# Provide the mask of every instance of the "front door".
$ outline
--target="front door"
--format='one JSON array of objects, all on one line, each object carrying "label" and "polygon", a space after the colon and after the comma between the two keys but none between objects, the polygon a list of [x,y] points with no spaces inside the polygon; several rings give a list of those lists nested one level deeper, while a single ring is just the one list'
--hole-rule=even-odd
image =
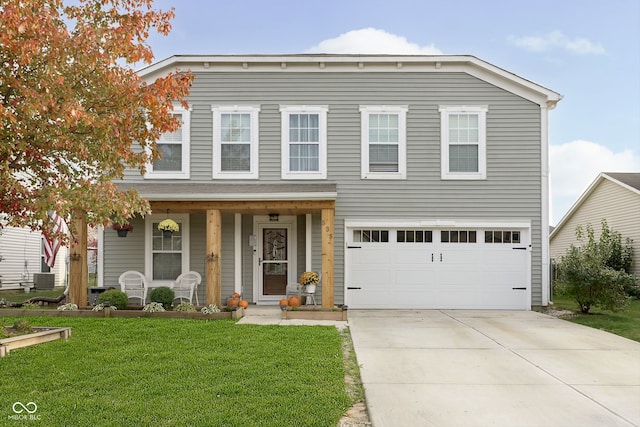
[{"label": "front door", "polygon": [[257,249],[257,268],[256,273],[258,284],[257,288],[258,292],[256,301],[263,302],[279,301],[286,293],[286,287],[294,273],[294,258],[291,244],[294,232],[292,224],[282,221],[277,223],[259,223],[257,232],[258,236]]}]

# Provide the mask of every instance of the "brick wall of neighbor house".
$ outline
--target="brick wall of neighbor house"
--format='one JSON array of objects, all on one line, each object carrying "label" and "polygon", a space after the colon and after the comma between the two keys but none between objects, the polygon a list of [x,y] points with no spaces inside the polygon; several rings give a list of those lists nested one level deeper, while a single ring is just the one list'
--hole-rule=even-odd
[{"label": "brick wall of neighbor house", "polygon": [[[541,114],[539,105],[468,74],[453,72],[370,72],[364,73],[334,72],[247,72],[197,72],[189,100],[191,107],[191,182],[212,182],[212,105],[260,105],[259,182],[281,182],[281,105],[328,105],[328,155],[327,182],[336,183],[338,195],[335,214],[335,277],[336,304],[343,299],[344,267],[344,220],[348,218],[431,219],[520,220],[532,223],[532,305],[541,305],[541,222]],[[487,180],[441,180],[440,105],[487,105]],[[361,116],[359,110],[360,105],[407,105],[407,180],[361,180]],[[132,263],[128,256],[141,257],[142,253],[129,250],[115,262]],[[245,256],[243,268],[243,283],[250,283],[251,269]],[[243,254],[247,251],[245,234],[251,220],[243,215]],[[228,280],[229,258],[224,258],[223,281]],[[129,181],[143,180],[131,173],[125,178]],[[319,239],[319,226],[314,226],[314,239]],[[223,245],[234,242],[225,233]],[[319,265],[319,254],[314,254],[314,265]],[[319,217],[314,215],[314,224],[319,223]]]}]

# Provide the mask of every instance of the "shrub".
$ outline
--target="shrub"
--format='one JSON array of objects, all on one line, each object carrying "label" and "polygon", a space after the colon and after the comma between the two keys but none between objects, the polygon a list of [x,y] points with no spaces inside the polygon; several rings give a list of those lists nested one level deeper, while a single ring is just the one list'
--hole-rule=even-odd
[{"label": "shrub", "polygon": [[30,322],[27,320],[21,320],[19,319],[14,321],[13,325],[13,329],[17,330],[17,331],[26,333],[30,333],[33,331]]},{"label": "shrub", "polygon": [[128,302],[128,298],[127,294],[119,290],[112,289],[106,291],[99,295],[98,302],[102,304],[109,302],[111,306],[115,306],[119,309],[126,309]]},{"label": "shrub", "polygon": [[208,306],[202,307],[201,312],[201,313],[205,314],[209,314],[218,313],[221,311],[215,304],[211,304]]},{"label": "shrub", "polygon": [[633,286],[634,278],[623,270],[618,270],[608,265],[609,261],[615,253],[615,247],[612,243],[621,239],[619,234],[609,229],[605,221],[602,221],[602,233],[598,241],[591,225],[586,226],[586,235],[581,226],[577,228],[576,235],[581,247],[571,246],[561,260],[559,266],[558,291],[574,298],[583,313],[588,313],[591,307],[595,306],[614,311],[624,309],[628,301],[625,291],[626,287]]},{"label": "shrub", "polygon": [[151,302],[158,302],[162,304],[165,309],[169,309],[171,306],[175,298],[175,293],[171,288],[163,286],[153,289],[150,295]]},{"label": "shrub", "polygon": [[174,311],[181,312],[196,312],[195,306],[191,303],[187,302],[183,302],[174,308]]},{"label": "shrub", "polygon": [[76,311],[78,310],[78,306],[76,304],[70,303],[66,303],[68,304],[61,305],[57,307],[57,310],[60,311]]},{"label": "shrub", "polygon": [[148,304],[147,304],[143,307],[143,311],[148,312],[164,312],[165,310],[162,304],[158,302],[152,302]]}]

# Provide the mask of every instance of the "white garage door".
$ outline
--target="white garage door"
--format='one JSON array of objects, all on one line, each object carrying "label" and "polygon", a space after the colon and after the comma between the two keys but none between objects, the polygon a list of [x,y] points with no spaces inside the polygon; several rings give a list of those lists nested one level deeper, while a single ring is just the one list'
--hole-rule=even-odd
[{"label": "white garage door", "polygon": [[346,279],[347,303],[350,308],[478,309],[530,309],[530,297],[528,263],[529,255],[527,229],[438,229],[374,228],[359,227],[347,229]]}]

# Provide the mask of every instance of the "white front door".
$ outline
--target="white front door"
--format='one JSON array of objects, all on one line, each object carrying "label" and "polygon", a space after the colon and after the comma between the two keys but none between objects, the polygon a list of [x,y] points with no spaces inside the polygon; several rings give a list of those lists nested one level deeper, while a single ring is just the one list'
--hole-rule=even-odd
[{"label": "white front door", "polygon": [[277,222],[269,221],[268,217],[254,217],[254,228],[257,239],[256,252],[254,262],[254,300],[259,303],[276,303],[285,296],[287,283],[295,282],[296,267],[295,262],[295,236],[296,230],[294,217],[280,216]]}]

